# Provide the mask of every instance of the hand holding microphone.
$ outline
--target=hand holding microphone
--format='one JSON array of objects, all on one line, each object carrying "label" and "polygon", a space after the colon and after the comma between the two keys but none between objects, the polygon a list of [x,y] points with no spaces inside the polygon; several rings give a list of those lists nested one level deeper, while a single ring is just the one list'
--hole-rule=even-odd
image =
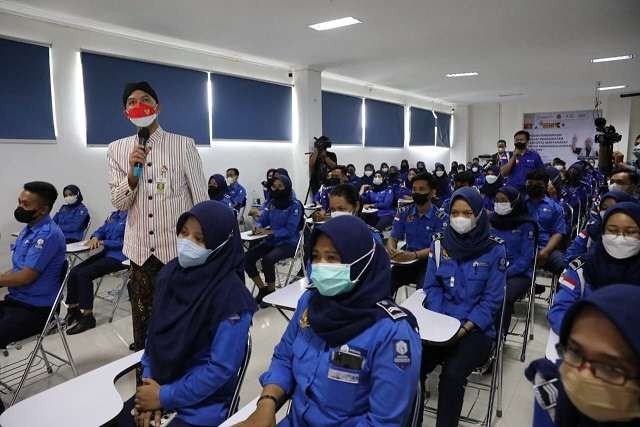
[{"label": "hand holding microphone", "polygon": [[139,177],[141,176],[146,157],[150,149],[147,145],[147,143],[149,136],[149,132],[148,128],[140,128],[138,132],[138,141],[139,143],[130,154],[129,159],[130,169],[128,175],[129,186],[132,188],[136,187]]}]

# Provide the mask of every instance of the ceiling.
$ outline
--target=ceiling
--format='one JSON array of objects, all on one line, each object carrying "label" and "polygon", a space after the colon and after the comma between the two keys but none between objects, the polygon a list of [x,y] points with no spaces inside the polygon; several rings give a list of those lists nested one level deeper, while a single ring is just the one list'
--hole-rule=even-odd
[{"label": "ceiling", "polygon": [[[18,2],[50,10],[285,62],[297,66],[309,66],[345,76],[457,103],[470,103],[499,100],[499,94],[521,93],[525,96],[591,96],[596,81],[601,80],[603,85],[628,84],[627,92],[640,91],[640,0],[227,0],[23,0]],[[362,21],[360,25],[324,32],[316,32],[306,27],[311,24],[344,16],[352,16]],[[588,58],[619,55],[635,53],[636,59],[615,63],[590,64]],[[445,78],[445,73],[477,71],[480,76],[467,78]]]}]

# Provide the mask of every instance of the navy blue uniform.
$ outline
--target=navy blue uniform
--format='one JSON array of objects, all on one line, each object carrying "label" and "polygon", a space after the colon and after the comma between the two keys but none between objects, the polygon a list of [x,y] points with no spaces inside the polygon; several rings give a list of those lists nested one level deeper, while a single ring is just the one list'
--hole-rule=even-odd
[{"label": "navy blue uniform", "polygon": [[[269,370],[259,378],[263,386],[271,384],[277,385],[293,398],[290,414],[278,425],[283,426],[312,426],[316,427],[333,426],[406,426],[417,387],[421,353],[420,337],[410,324],[403,319],[407,314],[382,319],[339,348],[332,348],[309,327],[306,317],[306,311],[312,292],[307,292],[301,297],[296,310],[280,342],[275,348]],[[347,369],[332,362],[332,356],[336,350],[357,352],[364,361],[360,369]]]},{"label": "navy blue uniform", "polygon": [[[527,197],[526,201],[529,214],[538,224],[539,235],[538,236],[538,248],[541,249],[547,245],[551,237],[555,234],[566,235],[566,225],[563,208],[556,201],[546,196],[541,201],[535,202]],[[555,274],[560,274],[564,268],[563,254],[555,248],[549,257],[546,265],[543,268]]]},{"label": "navy blue uniform", "polygon": [[94,295],[93,288],[93,281],[103,276],[128,268],[121,263],[127,258],[122,252],[127,216],[127,211],[114,211],[100,228],[95,231],[92,236],[102,242],[103,250],[81,262],[72,269],[69,275],[66,303],[70,305],[79,304],[79,308],[85,310],[91,310],[93,306]]},{"label": "navy blue uniform", "polygon": [[53,220],[60,228],[63,232],[67,242],[76,242],[82,240],[86,229],[90,220],[90,216],[88,210],[84,204],[78,201],[75,205],[63,205],[55,215],[54,214]]},{"label": "navy blue uniform", "polygon": [[64,273],[62,270],[65,258],[66,248],[64,234],[48,215],[32,226],[28,225],[23,228],[13,246],[12,263],[12,271],[17,272],[27,267],[38,272],[38,277],[31,283],[22,286],[9,288],[7,297],[0,304],[0,348],[5,348],[8,343],[30,337],[41,331],[62,283]]}]

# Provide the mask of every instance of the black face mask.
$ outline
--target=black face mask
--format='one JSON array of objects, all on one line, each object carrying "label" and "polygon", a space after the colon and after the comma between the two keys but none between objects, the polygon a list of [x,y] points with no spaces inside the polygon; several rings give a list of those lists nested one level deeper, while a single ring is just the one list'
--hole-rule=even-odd
[{"label": "black face mask", "polygon": [[407,164],[403,164],[405,163],[401,164],[401,170],[403,171],[407,171],[409,169],[409,165]]},{"label": "black face mask", "polygon": [[524,150],[526,147],[526,143],[518,142],[514,144],[516,149],[520,150]]},{"label": "black face mask", "polygon": [[288,190],[284,189],[285,190],[272,190],[270,191],[272,198],[276,199],[277,200],[282,200],[287,199],[290,193]]},{"label": "black face mask", "polygon": [[223,193],[219,187],[215,187],[211,186],[209,187],[208,188],[208,194],[210,198],[210,200],[218,200],[218,201],[222,199]]},{"label": "black face mask", "polygon": [[426,203],[430,200],[429,194],[422,193],[418,193],[412,192],[412,197],[414,201],[417,205],[422,205]]},{"label": "black face mask", "polygon": [[331,186],[335,186],[340,184],[341,182],[339,178],[337,178],[333,177],[326,180],[326,185]]},{"label": "black face mask", "polygon": [[14,212],[14,216],[17,221],[21,223],[29,223],[33,221],[37,216],[37,212],[34,208],[34,210],[25,210],[25,209],[21,207],[17,207]]},{"label": "black face mask", "polygon": [[546,189],[544,186],[536,184],[527,184],[526,187],[526,191],[529,196],[530,197],[536,199],[543,198],[546,193]]}]

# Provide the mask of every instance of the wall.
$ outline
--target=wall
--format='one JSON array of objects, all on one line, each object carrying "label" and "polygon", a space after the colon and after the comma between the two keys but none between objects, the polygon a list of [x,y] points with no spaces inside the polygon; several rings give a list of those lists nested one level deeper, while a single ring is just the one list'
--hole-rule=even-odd
[{"label": "wall", "polygon": [[[44,180],[52,182],[60,191],[65,184],[75,183],[80,186],[93,219],[92,230],[100,225],[112,207],[109,202],[106,165],[106,147],[86,147],[85,125],[80,58],[80,49],[156,62],[234,74],[270,81],[294,84],[287,74],[294,69],[282,64],[262,63],[217,55],[205,50],[168,42],[166,37],[160,42],[138,36],[134,37],[73,25],[66,25],[0,12],[0,35],[30,41],[51,44],[52,71],[57,137],[56,143],[0,143],[0,157],[4,164],[0,171],[0,237],[0,268],[8,264],[9,234],[21,227],[12,216],[19,190],[24,182],[32,180]],[[302,131],[297,128],[298,121],[296,103],[309,104],[306,99],[296,99],[306,93],[318,93],[320,88],[313,89],[307,84],[294,94],[294,137],[292,143],[237,141],[213,141],[211,147],[198,148],[207,175],[235,167],[241,170],[240,181],[247,189],[249,198],[261,196],[260,183],[268,167],[285,167],[291,172],[297,193],[303,198],[308,180],[305,153],[311,143],[311,137],[321,122],[321,117],[306,121],[308,128]],[[400,159],[407,158],[414,164],[419,158],[431,165],[436,161],[448,162],[450,150],[434,148],[406,149],[372,149],[360,147],[340,147],[335,149],[338,154],[340,163],[354,163],[360,168],[368,161],[378,164],[383,161],[399,164]],[[340,81],[322,76],[321,87],[353,94],[366,94],[390,101],[447,111],[448,106],[436,104],[426,99],[383,88],[373,89],[365,82]],[[320,111],[317,105],[308,111]],[[301,140],[297,135],[303,135],[306,140]]]},{"label": "wall", "polygon": [[[569,98],[543,98],[529,97],[525,99],[509,101],[498,103],[485,103],[473,104],[469,106],[469,117],[468,124],[470,157],[482,154],[493,154],[496,150],[496,143],[498,139],[504,139],[511,145],[513,134],[522,127],[523,114],[531,112],[544,112],[593,109],[594,101],[592,96]],[[617,95],[601,96],[602,104],[601,108],[608,123],[613,124],[623,137],[621,141],[616,148],[623,152],[627,151],[631,113],[631,103],[630,98],[621,98]]]}]

